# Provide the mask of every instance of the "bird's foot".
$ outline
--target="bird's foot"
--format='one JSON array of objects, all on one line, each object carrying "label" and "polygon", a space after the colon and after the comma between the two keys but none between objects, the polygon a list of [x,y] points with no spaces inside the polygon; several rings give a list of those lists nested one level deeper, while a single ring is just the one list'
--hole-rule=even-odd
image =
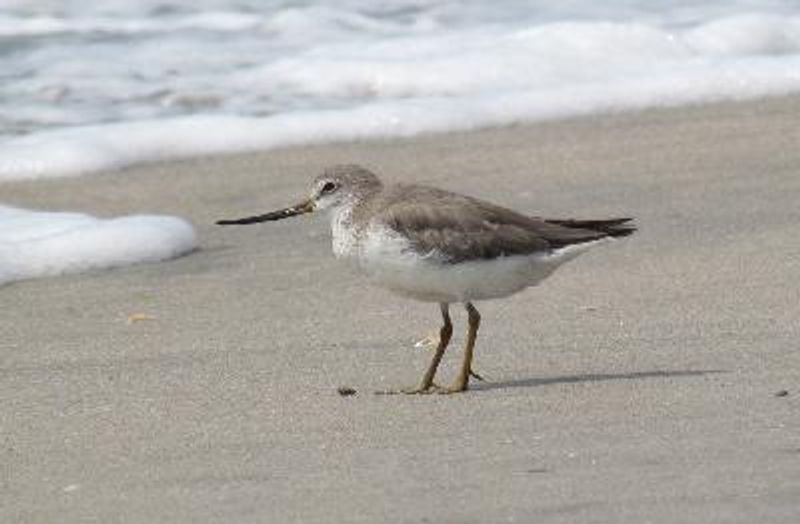
[{"label": "bird's foot", "polygon": [[470,373],[470,377],[477,379],[479,381],[483,382],[487,382],[487,380],[482,376],[473,370],[470,370],[469,375]]},{"label": "bird's foot", "polygon": [[447,388],[444,388],[432,382],[429,386],[421,385],[389,390],[384,390],[376,392],[376,394],[383,395],[394,395],[403,394],[407,395],[420,394],[430,394],[438,392]]},{"label": "bird's foot", "polygon": [[457,380],[453,385],[445,387],[434,383],[427,387],[421,385],[398,389],[377,391],[376,394],[383,395],[397,395],[401,394],[410,395],[423,394],[421,395],[434,394],[441,394],[445,395],[463,392],[467,391],[469,389],[467,381],[463,381]]},{"label": "bird's foot", "polygon": [[464,392],[469,389],[467,382],[456,381],[453,385],[446,387],[438,387],[435,393],[442,394],[452,394]]},{"label": "bird's foot", "polygon": [[[437,333],[433,333],[428,335],[414,343],[414,348],[419,349],[431,348],[435,348],[440,342],[440,338]],[[470,370],[470,377],[482,382],[487,382],[487,379],[477,372],[473,370]]]}]

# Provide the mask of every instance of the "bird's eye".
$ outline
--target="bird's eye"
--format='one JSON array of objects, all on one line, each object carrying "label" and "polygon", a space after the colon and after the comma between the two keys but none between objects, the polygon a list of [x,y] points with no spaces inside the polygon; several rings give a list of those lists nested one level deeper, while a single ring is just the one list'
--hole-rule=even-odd
[{"label": "bird's eye", "polygon": [[335,190],[337,186],[334,182],[328,182],[323,185],[323,186],[321,190],[322,194],[329,193]]}]

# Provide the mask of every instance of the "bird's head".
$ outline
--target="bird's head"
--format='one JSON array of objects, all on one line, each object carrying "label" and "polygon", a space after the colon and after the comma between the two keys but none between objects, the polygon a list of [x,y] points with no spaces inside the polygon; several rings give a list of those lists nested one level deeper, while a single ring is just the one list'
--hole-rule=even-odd
[{"label": "bird's head", "polygon": [[366,169],[356,165],[339,165],[327,169],[315,179],[312,185],[309,197],[296,205],[267,213],[233,220],[219,220],[217,225],[242,225],[279,220],[320,210],[334,210],[346,205],[350,205],[374,192],[379,191],[381,187],[381,183],[377,176]]}]

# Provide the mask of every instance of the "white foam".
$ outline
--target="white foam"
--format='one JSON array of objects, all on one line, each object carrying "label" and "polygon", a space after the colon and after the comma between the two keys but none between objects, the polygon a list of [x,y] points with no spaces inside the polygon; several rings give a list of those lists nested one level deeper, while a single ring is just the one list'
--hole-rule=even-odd
[{"label": "white foam", "polygon": [[35,36],[72,33],[115,33],[122,34],[155,33],[167,31],[186,30],[240,31],[254,28],[261,24],[260,17],[250,14],[220,11],[211,11],[176,19],[171,18],[105,17],[83,16],[72,19],[47,15],[43,16],[25,17],[0,13],[0,36]]},{"label": "white foam", "polygon": [[190,224],[178,217],[149,215],[134,215],[108,219],[103,219],[80,213],[59,213],[35,211],[0,205],[0,285],[14,281],[105,268],[110,268],[169,259],[188,253],[197,247],[196,233]]},{"label": "white foam", "polygon": [[64,175],[117,168],[139,162],[345,139],[411,135],[419,132],[459,130],[614,110],[755,97],[800,91],[800,16],[792,0],[701,0],[689,6],[678,0],[661,2],[655,11],[647,0],[599,4],[591,0],[568,2],[424,2],[400,0],[382,8],[365,0],[276,5],[262,2],[206,0],[193,7],[156,0],[120,1],[109,3],[74,3],[62,13],[25,12],[23,7],[0,14],[0,35],[20,44],[20,51],[4,55],[4,80],[0,85],[0,180]]}]

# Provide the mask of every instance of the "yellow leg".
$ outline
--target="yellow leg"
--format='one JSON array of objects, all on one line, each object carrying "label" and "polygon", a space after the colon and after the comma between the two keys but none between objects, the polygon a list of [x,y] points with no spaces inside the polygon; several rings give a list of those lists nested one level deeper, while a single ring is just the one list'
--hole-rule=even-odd
[{"label": "yellow leg", "polygon": [[[437,347],[439,343],[440,337],[439,333],[434,332],[427,336],[421,339],[414,343],[414,347],[417,348]],[[473,369],[470,369],[470,377],[483,382],[488,381],[483,376]]]},{"label": "yellow leg", "polygon": [[469,302],[465,302],[465,306],[468,313],[468,320],[469,324],[466,343],[464,351],[464,356],[459,374],[451,387],[439,389],[443,393],[452,393],[467,391],[470,375],[472,374],[471,367],[473,356],[474,348],[480,323],[480,315],[476,308]]},{"label": "yellow leg", "polygon": [[439,338],[436,349],[429,365],[419,385],[415,387],[407,388],[397,391],[392,391],[384,392],[389,394],[396,393],[416,394],[425,393],[429,393],[440,388],[434,384],[434,380],[436,372],[443,356],[452,336],[453,328],[449,312],[449,305],[441,302],[440,307],[443,319],[443,324],[439,333]]},{"label": "yellow leg", "polygon": [[422,391],[426,391],[433,387],[433,382],[437,369],[452,336],[453,328],[449,313],[449,305],[443,302],[440,306],[443,319],[443,325],[440,330],[439,342],[433,356],[428,368],[425,373],[418,389]]}]

